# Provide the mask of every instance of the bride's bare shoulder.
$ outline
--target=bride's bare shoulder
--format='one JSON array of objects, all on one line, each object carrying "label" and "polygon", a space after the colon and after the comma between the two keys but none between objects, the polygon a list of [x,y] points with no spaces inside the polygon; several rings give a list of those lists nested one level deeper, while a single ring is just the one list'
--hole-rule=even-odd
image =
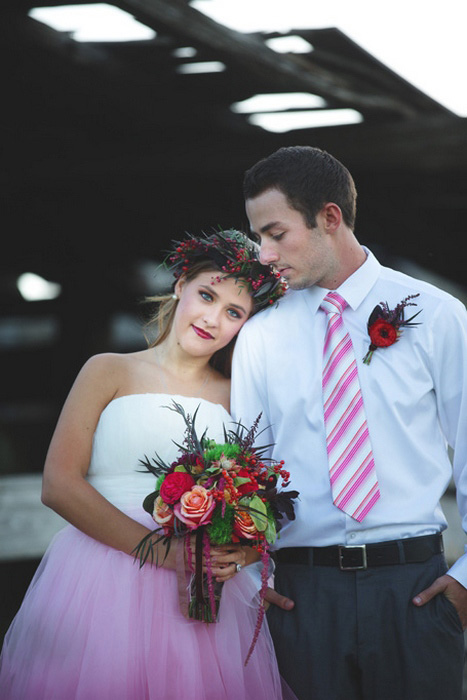
[{"label": "bride's bare shoulder", "polygon": [[113,380],[117,382],[126,378],[135,371],[135,368],[147,361],[147,351],[141,351],[132,353],[115,353],[109,352],[97,354],[89,358],[82,368],[81,373],[91,378],[93,378]]}]

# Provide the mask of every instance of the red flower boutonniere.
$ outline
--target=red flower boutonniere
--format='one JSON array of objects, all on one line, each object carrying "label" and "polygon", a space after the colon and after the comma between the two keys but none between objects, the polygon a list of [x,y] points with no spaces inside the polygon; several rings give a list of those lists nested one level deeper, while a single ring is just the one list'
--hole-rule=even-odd
[{"label": "red flower boutonniere", "polygon": [[393,309],[389,309],[388,303],[382,302],[373,309],[368,321],[368,331],[370,338],[370,344],[369,349],[362,361],[366,364],[370,364],[373,353],[376,349],[388,347],[398,341],[399,337],[401,336],[403,327],[412,327],[420,324],[418,323],[413,323],[413,319],[421,312],[421,310],[408,319],[404,321],[404,311],[406,306],[416,306],[416,304],[410,300],[419,296],[419,294],[414,294],[407,297]]}]

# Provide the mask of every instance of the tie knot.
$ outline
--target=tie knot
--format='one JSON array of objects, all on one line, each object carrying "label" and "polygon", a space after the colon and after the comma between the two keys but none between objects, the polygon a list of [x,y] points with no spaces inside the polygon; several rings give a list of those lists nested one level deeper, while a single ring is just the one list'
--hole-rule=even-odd
[{"label": "tie knot", "polygon": [[320,308],[328,314],[331,313],[335,313],[342,314],[343,311],[348,305],[345,299],[335,292],[329,292],[325,297],[321,303]]}]

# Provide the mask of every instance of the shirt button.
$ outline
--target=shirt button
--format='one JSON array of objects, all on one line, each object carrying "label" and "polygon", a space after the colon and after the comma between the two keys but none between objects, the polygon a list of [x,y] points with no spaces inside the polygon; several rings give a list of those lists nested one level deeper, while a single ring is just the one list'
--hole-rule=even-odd
[{"label": "shirt button", "polygon": [[354,533],[350,534],[350,539],[355,539],[356,535],[357,534]]}]

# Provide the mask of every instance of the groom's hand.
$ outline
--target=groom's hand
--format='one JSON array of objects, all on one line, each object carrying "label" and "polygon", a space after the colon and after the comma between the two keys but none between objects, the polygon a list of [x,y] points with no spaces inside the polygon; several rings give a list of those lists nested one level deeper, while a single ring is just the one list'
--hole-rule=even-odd
[{"label": "groom's hand", "polygon": [[456,580],[448,574],[437,578],[432,585],[413,598],[413,603],[419,607],[424,605],[435,596],[439,594],[444,594],[450,601],[456,609],[464,629],[467,629],[467,589]]},{"label": "groom's hand", "polygon": [[295,605],[294,601],[280,594],[273,588],[268,588],[266,593],[265,598],[268,604],[272,604],[277,606],[287,611],[293,609],[294,605]]}]

